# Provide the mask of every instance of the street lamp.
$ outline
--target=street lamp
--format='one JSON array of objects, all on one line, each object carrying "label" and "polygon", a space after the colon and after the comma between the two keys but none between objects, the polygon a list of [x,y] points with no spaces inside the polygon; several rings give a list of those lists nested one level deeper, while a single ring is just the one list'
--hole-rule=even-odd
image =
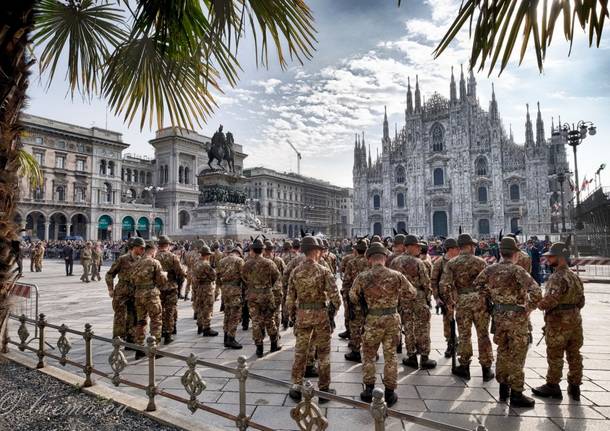
[{"label": "street lamp", "polygon": [[152,208],[151,217],[153,222],[151,225],[151,237],[156,236],[154,230],[155,222],[154,217],[154,213],[156,205],[156,195],[160,192],[164,190],[164,188],[163,187],[155,186],[148,186],[144,188],[144,190],[150,192],[152,197]]},{"label": "street lamp", "polygon": [[557,173],[557,179],[560,185],[561,207],[562,232],[566,232],[565,214],[564,201],[564,183],[566,179],[566,174],[570,175],[572,173],[568,172],[564,172],[563,170]]}]

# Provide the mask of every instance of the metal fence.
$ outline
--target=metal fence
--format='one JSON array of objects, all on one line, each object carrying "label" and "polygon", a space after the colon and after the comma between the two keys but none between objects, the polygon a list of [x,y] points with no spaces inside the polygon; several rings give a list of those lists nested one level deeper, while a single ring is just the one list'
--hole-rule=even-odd
[{"label": "metal fence", "polygon": [[[155,399],[160,396],[185,404],[192,413],[201,410],[232,420],[240,431],[251,429],[273,431],[273,429],[252,420],[246,413],[247,383],[248,378],[291,389],[291,383],[250,372],[245,356],[240,356],[237,360],[237,366],[233,368],[201,360],[193,354],[186,356],[158,349],[154,337],[148,337],[146,346],[128,343],[117,337],[113,339],[95,335],[90,324],[86,323],[83,331],[72,329],[63,324],[57,325],[47,322],[43,313],[35,320],[22,315],[11,314],[9,318],[20,322],[17,332],[20,341],[11,340],[6,332],[2,344],[2,352],[8,352],[8,345],[14,345],[21,351],[32,351],[38,358],[37,368],[45,368],[45,357],[57,360],[62,366],[71,365],[83,371],[84,375],[83,387],[90,387],[95,384],[95,375],[108,379],[116,386],[123,385],[141,389],[149,399],[146,411],[156,411]],[[300,388],[302,399],[290,412],[291,417],[301,431],[323,431],[329,427],[329,422],[318,405],[312,400],[316,395],[352,407],[369,411],[376,431],[385,431],[387,417],[394,418],[440,431],[473,431],[468,429],[411,415],[388,408],[384,400],[384,391],[377,387],[373,393],[373,401],[369,404],[349,398],[315,390],[310,381],[306,381]],[[207,367],[235,375],[239,382],[239,413],[232,414],[209,406],[199,401],[198,396],[207,388],[196,367],[199,366]],[[156,385],[155,368],[157,355],[183,361],[188,368],[181,378],[181,383],[190,398],[185,398],[165,391]],[[123,352],[123,346],[146,353],[148,363],[148,384],[144,385],[122,378],[121,374],[128,364]],[[107,373],[94,367],[92,344],[93,340],[111,344],[114,348],[108,358],[108,362],[113,372]],[[68,335],[81,337],[85,344],[85,356],[83,364],[69,358],[69,354],[72,348]],[[45,336],[48,329],[58,330],[60,336],[57,340],[57,354],[45,349]],[[39,330],[38,348],[28,346],[29,330],[27,325],[33,325]],[[485,431],[486,427],[478,424],[475,431]]]},{"label": "metal fence", "polygon": [[[29,283],[24,283],[18,282],[13,285],[9,293],[11,300],[13,309],[16,313],[25,315],[29,318],[34,319],[38,316],[39,310],[39,291],[37,285]],[[28,343],[38,338],[38,329],[36,326],[33,338],[28,341]]]}]

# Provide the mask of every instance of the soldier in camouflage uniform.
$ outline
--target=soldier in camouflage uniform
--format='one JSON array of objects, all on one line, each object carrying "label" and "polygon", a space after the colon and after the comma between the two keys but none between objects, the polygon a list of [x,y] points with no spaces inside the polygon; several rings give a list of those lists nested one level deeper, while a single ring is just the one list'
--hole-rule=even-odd
[{"label": "soldier in camouflage uniform", "polygon": [[[282,305],[277,307],[274,317],[275,323],[278,329],[284,321],[282,317],[282,310],[285,309],[285,302],[287,287],[282,284],[282,277],[279,277],[274,288],[275,298],[275,302]],[[264,246],[263,257],[272,260],[276,265],[282,275],[285,268],[283,260],[278,256],[273,256],[274,244],[269,240],[264,240]],[[287,329],[288,323],[288,318],[286,313],[285,325],[284,329]]]},{"label": "soldier in camouflage uniform", "polygon": [[256,353],[258,357],[263,357],[263,329],[269,335],[271,343],[270,351],[274,352],[282,349],[278,344],[278,329],[275,324],[274,317],[276,310],[281,304],[276,302],[276,291],[277,281],[280,277],[280,273],[274,262],[262,256],[264,244],[257,238],[250,246],[251,256],[245,263],[242,269],[242,280],[246,286],[248,305],[252,322],[252,331],[253,339],[256,345]]},{"label": "soldier in camouflage uniform", "polygon": [[[524,269],[531,275],[532,273],[532,260],[529,254],[525,250],[520,249],[517,255],[516,259],[515,264],[522,267]],[[532,332],[533,328],[531,322],[528,316],[528,340],[529,344],[533,344],[533,339]],[[516,235],[511,233],[506,236],[513,238],[519,247],[519,243]]]},{"label": "soldier in camouflage uniform", "polygon": [[[190,292],[192,289],[192,298],[193,308],[195,311],[195,298],[196,292],[193,286],[193,270],[195,265],[200,259],[200,250],[204,243],[202,240],[197,239],[192,242],[190,250],[186,253],[184,258],[187,271],[187,283],[185,289],[185,295],[184,299],[188,301]],[[196,311],[194,314],[194,319],[196,319]]]},{"label": "soldier in camouflage uniform", "polygon": [[425,240],[420,240],[419,244],[421,249],[420,254],[420,258],[425,265],[428,270],[429,277],[431,276],[432,266],[432,261],[429,255],[428,254],[428,244]]},{"label": "soldier in camouflage uniform", "polygon": [[470,362],[473,353],[471,339],[471,334],[473,323],[477,334],[477,341],[479,353],[479,361],[482,367],[483,381],[491,381],[494,376],[491,367],[493,360],[493,353],[489,333],[490,315],[486,305],[479,294],[479,289],[473,283],[476,278],[487,266],[484,260],[474,255],[477,244],[469,234],[461,234],[458,238],[458,244],[461,253],[446,264],[439,285],[439,290],[445,294],[447,300],[451,306],[454,297],[458,299],[455,305],[457,326],[459,335],[458,353],[460,365],[453,370],[453,374],[470,380]]},{"label": "soldier in camouflage uniform", "polygon": [[[360,305],[349,300],[349,307],[346,311],[349,316],[349,326],[350,338],[348,346],[350,348],[350,352],[344,355],[346,360],[361,363],[362,330],[364,323],[364,318],[363,311]],[[357,256],[348,263],[343,281],[347,289],[349,298],[354,281],[359,274],[369,269],[368,261],[365,254],[368,246],[366,239],[362,239],[357,242],[356,246]]]},{"label": "soldier in camouflage uniform", "polygon": [[[404,241],[407,253],[400,255],[392,261],[390,268],[400,272],[406,277],[416,290],[417,296],[410,306],[402,308],[401,312],[402,322],[404,329],[407,358],[403,358],[403,365],[413,368],[431,369],[436,367],[436,361],[429,359],[430,347],[430,324],[431,314],[428,305],[428,299],[431,294],[430,289],[430,279],[428,269],[419,257],[422,249],[415,235],[406,235]],[[417,355],[421,355],[419,365]]]},{"label": "soldier in camouflage uniform", "polygon": [[226,249],[228,254],[217,263],[217,283],[221,283],[221,292],[224,305],[224,321],[223,325],[224,335],[224,346],[231,349],[241,349],[242,345],[237,342],[235,338],[237,328],[242,316],[242,290],[241,271],[244,265],[242,252],[239,246],[228,245]]},{"label": "soldier in camouflage uniform", "polygon": [[[112,305],[114,313],[113,328],[113,337],[120,337],[129,342],[133,342],[135,328],[136,324],[135,293],[134,287],[131,282],[133,266],[144,252],[145,243],[143,239],[138,237],[131,240],[128,244],[128,252],[118,257],[107,272],[105,278],[109,295],[112,299]],[[119,280],[114,287],[114,278],[118,275]]]},{"label": "soldier in camouflage uniform", "polygon": [[545,295],[538,304],[538,308],[545,311],[545,340],[547,348],[547,357],[548,369],[546,377],[546,384],[532,390],[535,395],[544,397],[563,398],[559,385],[562,375],[564,352],[568,365],[568,394],[576,401],[580,401],[580,386],[582,382],[582,375],[583,365],[580,350],[583,344],[583,335],[582,320],[580,311],[585,305],[584,287],[579,277],[568,267],[569,250],[565,243],[557,242],[544,255],[554,271],[545,284]]},{"label": "soldier in camouflage uniform", "polygon": [[[524,368],[528,345],[528,317],[530,310],[534,310],[541,297],[540,288],[531,276],[521,267],[514,264],[519,250],[514,239],[509,237],[503,237],[500,244],[500,252],[504,261],[485,268],[476,278],[473,284],[474,288],[480,291],[481,300],[493,304],[493,312],[495,324],[494,342],[497,346],[496,378],[500,385],[499,393],[500,401],[506,401],[510,395],[510,406],[521,407],[533,407],[535,403],[533,399],[523,395],[524,383]],[[449,266],[460,257],[457,257],[447,265]]]},{"label": "soldier in camouflage uniform", "polygon": [[[167,274],[163,269],[160,263],[155,259],[156,247],[153,242],[148,242],[145,247],[145,251],[142,257],[135,262],[131,271],[131,283],[135,288],[135,305],[137,320],[137,324],[135,330],[135,344],[144,345],[145,334],[147,323],[147,317],[150,318],[150,331],[152,336],[155,337],[157,344],[161,341],[162,318],[162,307],[159,287],[165,285],[168,281]],[[136,350],[135,359],[137,360],[146,356],[144,351]]]},{"label": "soldier in camouflage uniform", "polygon": [[100,270],[103,258],[103,253],[99,244],[94,243],[91,248],[91,280],[94,281],[96,280],[101,281]]},{"label": "soldier in camouflage uniform", "polygon": [[173,342],[172,336],[175,332],[175,318],[177,315],[177,305],[179,288],[186,277],[186,273],[177,255],[170,251],[170,247],[171,243],[170,238],[165,235],[160,235],[158,243],[158,251],[156,258],[161,264],[163,270],[167,272],[168,281],[165,285],[159,286],[160,290],[160,295],[163,312],[162,316],[164,345]]},{"label": "soldier in camouflage uniform", "polygon": [[345,280],[346,269],[349,262],[357,256],[357,251],[349,243],[349,254],[346,254],[341,260],[339,270],[341,275],[342,283],[341,291],[340,291],[343,302],[344,310],[344,321],[345,331],[338,334],[339,337],[343,339],[349,339],[350,336],[349,331],[349,314],[348,312],[350,300],[349,299],[349,287]]},{"label": "soldier in camouflage uniform", "polygon": [[329,267],[333,276],[335,276],[337,272],[337,257],[334,253],[330,252],[330,248],[329,250],[330,245],[328,240],[326,239],[322,239],[324,247],[322,258],[325,260]]},{"label": "soldier in camouflage uniform", "polygon": [[88,283],[90,282],[89,276],[90,274],[92,262],[92,253],[91,242],[86,242],[85,247],[81,251],[80,258],[83,269],[83,273],[79,280]]},{"label": "soldier in camouflage uniform", "polygon": [[43,260],[45,252],[45,248],[43,242],[39,241],[34,248],[31,255],[31,262],[32,260],[31,271],[32,269],[36,272],[41,272],[42,268]]},{"label": "soldier in camouflage uniform", "polygon": [[284,262],[285,265],[288,265],[289,261],[293,258],[292,251],[292,242],[289,240],[285,240],[283,243],[282,247],[282,251],[280,255],[280,256]]},{"label": "soldier in camouflage uniform", "polygon": [[[333,306],[335,311],[339,309],[341,302],[333,276],[327,268],[317,263],[322,251],[323,246],[311,236],[307,236],[302,239],[302,249],[307,258],[292,271],[289,281],[287,305],[291,318],[295,323],[295,356],[292,372],[292,380],[293,386],[289,392],[289,397],[298,402],[301,398],[300,385],[302,385],[308,358],[312,350],[317,351],[319,363],[319,390],[324,392],[335,393],[330,387],[331,370],[330,365],[330,351],[332,328],[330,324],[335,315],[329,316],[329,306]],[[320,404],[328,400],[320,398]]]},{"label": "soldier in camouflage uniform", "polygon": [[218,332],[210,328],[215,298],[215,290],[216,272],[209,263],[212,253],[207,245],[202,245],[199,250],[200,255],[199,259],[195,264],[192,270],[193,292],[195,312],[197,320],[198,333],[205,337],[210,337],[217,336]]},{"label": "soldier in camouflage uniform", "polygon": [[[447,262],[456,257],[459,253],[458,245],[456,240],[452,238],[447,238],[444,242],[443,246],[445,253],[442,257],[437,259],[433,264],[431,276],[431,283],[432,293],[435,299],[437,305],[443,309],[443,333],[447,343],[447,347],[444,356],[449,359],[453,354],[454,346],[451,345],[451,322],[454,318],[455,309],[454,308],[456,301],[455,292],[445,292],[440,289],[440,280]],[[448,294],[454,295],[451,297],[447,297]]]},{"label": "soldier in camouflage uniform", "polygon": [[384,374],[383,381],[385,388],[385,400],[389,408],[395,404],[398,398],[394,391],[397,386],[397,355],[396,348],[400,331],[400,317],[398,313],[398,308],[407,308],[417,295],[415,288],[409,282],[404,275],[399,272],[386,268],[385,263],[389,252],[381,243],[372,243],[365,253],[371,267],[357,276],[350,291],[350,300],[354,303],[366,304],[363,343],[363,381],[365,388],[360,397],[363,401],[371,403],[372,399],[372,393],[376,380],[376,370],[375,363],[377,353],[380,343],[383,347],[384,361]]}]

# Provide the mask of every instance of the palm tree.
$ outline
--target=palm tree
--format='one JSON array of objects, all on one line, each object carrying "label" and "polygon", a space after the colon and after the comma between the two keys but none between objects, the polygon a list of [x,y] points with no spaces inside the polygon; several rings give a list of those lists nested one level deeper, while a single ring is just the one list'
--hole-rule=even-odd
[{"label": "palm tree", "polygon": [[19,119],[26,101],[30,71],[36,61],[50,83],[65,62],[68,88],[72,97],[77,94],[86,97],[100,96],[106,99],[110,108],[130,125],[139,116],[138,126],[161,127],[168,119],[171,125],[187,127],[201,126],[215,107],[214,93],[219,91],[222,80],[235,87],[240,67],[237,57],[240,42],[247,35],[252,36],[258,66],[268,66],[269,46],[273,47],[283,69],[291,58],[301,62],[311,57],[316,40],[312,14],[304,0],[78,0],[19,0],[4,2],[0,24],[0,169],[4,173],[0,177],[0,330],[5,322],[8,310],[7,298],[16,275],[12,270],[16,257],[13,247],[18,237],[17,227],[13,221],[18,197],[19,172],[38,177],[35,162],[23,154],[19,138],[22,131]]},{"label": "palm tree", "polygon": [[489,61],[489,75],[500,59],[500,75],[508,64],[521,32],[522,37],[519,58],[520,64],[523,60],[530,40],[533,39],[534,49],[539,70],[542,72],[547,49],[550,46],[557,22],[562,18],[564,36],[570,43],[570,52],[574,38],[574,30],[577,23],[588,35],[589,47],[595,42],[598,48],[600,43],[605,20],[608,16],[608,0],[523,0],[464,0],[454,21],[434,52],[435,58],[442,54],[463,27],[469,23],[472,46],[470,61],[470,68],[486,69],[486,61]]}]

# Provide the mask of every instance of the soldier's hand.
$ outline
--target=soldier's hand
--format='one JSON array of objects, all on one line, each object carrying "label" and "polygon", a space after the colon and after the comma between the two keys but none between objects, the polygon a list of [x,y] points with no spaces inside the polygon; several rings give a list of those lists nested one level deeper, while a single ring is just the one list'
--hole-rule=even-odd
[{"label": "soldier's hand", "polygon": [[111,289],[109,289],[108,292],[110,298],[113,298],[114,291]]}]

